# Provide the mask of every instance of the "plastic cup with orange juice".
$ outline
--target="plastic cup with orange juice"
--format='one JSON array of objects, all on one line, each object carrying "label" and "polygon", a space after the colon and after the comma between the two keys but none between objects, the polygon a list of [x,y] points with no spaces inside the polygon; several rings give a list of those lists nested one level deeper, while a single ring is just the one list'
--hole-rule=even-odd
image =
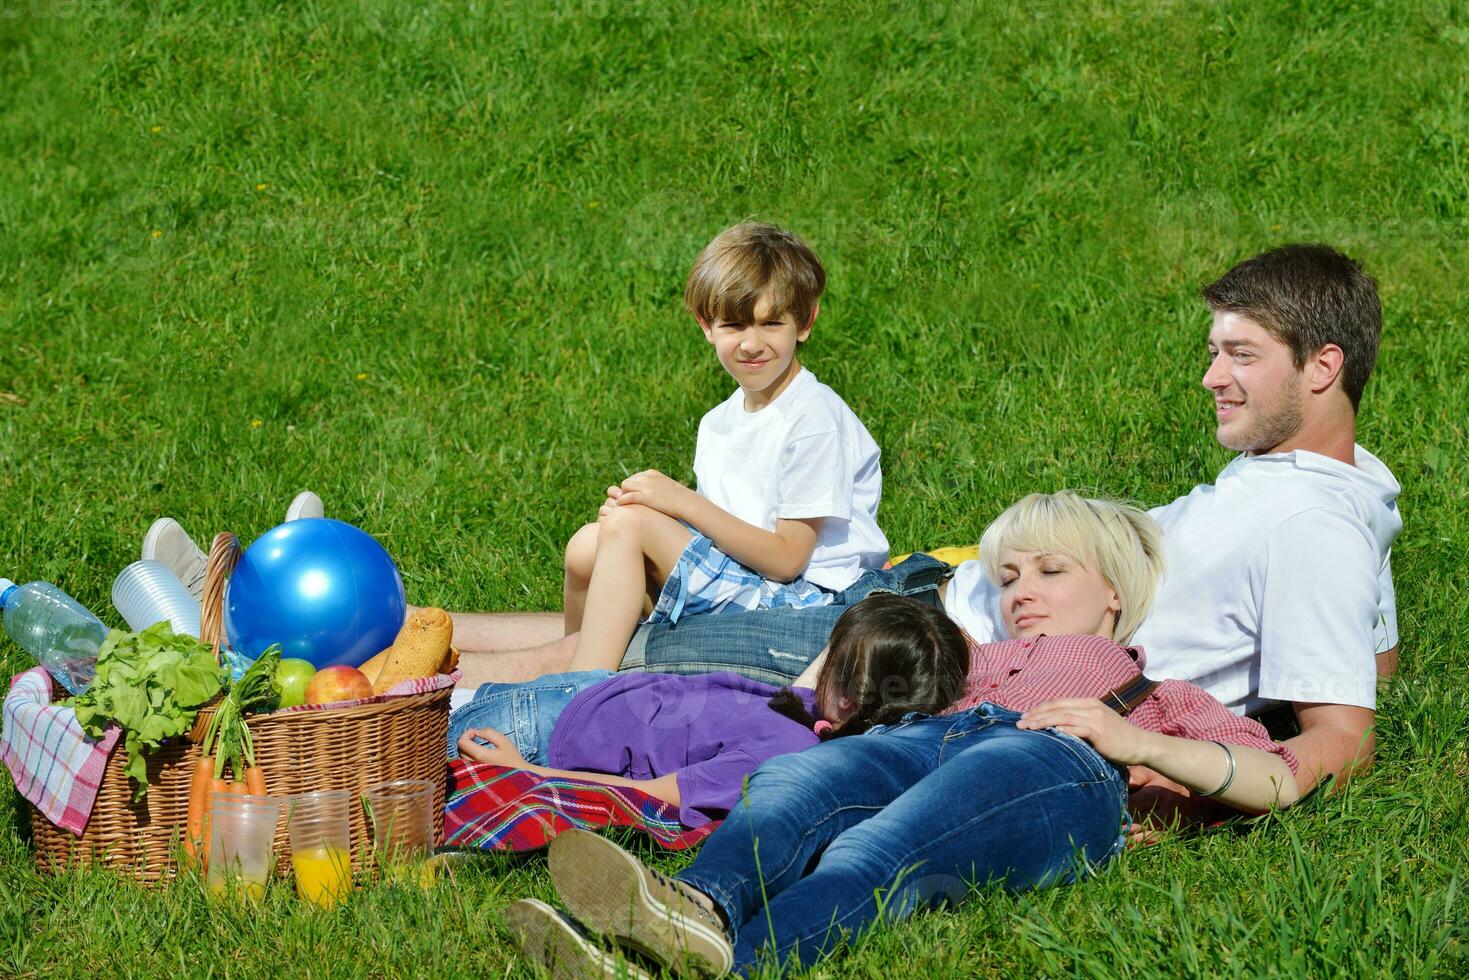
[{"label": "plastic cup with orange juice", "polygon": [[348,850],[332,846],[323,846],[300,850],[293,850],[292,863],[298,894],[305,900],[322,907],[331,907],[347,898],[352,890],[351,857]]},{"label": "plastic cup with orange juice", "polygon": [[330,790],[298,795],[292,798],[288,821],[288,829],[292,852],[292,862],[298,896],[321,907],[331,907],[347,899],[353,888],[351,861],[349,811],[350,795],[347,791]]}]

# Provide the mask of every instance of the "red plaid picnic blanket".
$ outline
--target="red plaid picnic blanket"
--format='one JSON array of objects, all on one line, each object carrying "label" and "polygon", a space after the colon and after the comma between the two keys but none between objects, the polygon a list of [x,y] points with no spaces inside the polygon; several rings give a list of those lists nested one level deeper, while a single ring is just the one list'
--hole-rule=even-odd
[{"label": "red plaid picnic blanket", "polygon": [[572,827],[595,830],[610,827],[629,827],[641,831],[668,850],[684,850],[699,843],[719,826],[715,821],[696,829],[685,828],[678,820],[678,808],[638,790],[565,778],[548,778],[526,771],[455,760],[450,763],[451,781],[449,798],[445,812],[445,844],[463,847],[517,852],[541,850],[558,834]]},{"label": "red plaid picnic blanket", "polygon": [[43,668],[37,667],[14,676],[3,706],[3,730],[0,734],[0,757],[9,769],[18,791],[55,825],[77,835],[82,835],[96,799],[109,756],[122,731],[116,724],[109,727],[101,740],[92,740],[81,727],[72,708],[52,704],[52,678]]}]

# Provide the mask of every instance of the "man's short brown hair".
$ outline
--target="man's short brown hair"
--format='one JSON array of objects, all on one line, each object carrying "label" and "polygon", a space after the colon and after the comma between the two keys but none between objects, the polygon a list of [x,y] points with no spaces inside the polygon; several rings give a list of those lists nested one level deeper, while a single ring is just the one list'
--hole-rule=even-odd
[{"label": "man's short brown hair", "polygon": [[1203,295],[1212,311],[1234,313],[1260,325],[1289,348],[1297,371],[1328,343],[1343,350],[1342,384],[1355,410],[1375,364],[1381,329],[1381,308],[1375,280],[1363,271],[1358,263],[1328,246],[1317,244],[1292,244],[1278,247],[1237,264],[1219,279],[1203,288]]},{"label": "man's short brown hair", "polygon": [[749,222],[733,226],[717,235],[699,254],[688,277],[685,294],[685,307],[703,322],[751,322],[759,296],[771,289],[774,314],[792,313],[801,327],[809,324],[825,285],[825,271],[813,251],[798,237],[771,224]]}]

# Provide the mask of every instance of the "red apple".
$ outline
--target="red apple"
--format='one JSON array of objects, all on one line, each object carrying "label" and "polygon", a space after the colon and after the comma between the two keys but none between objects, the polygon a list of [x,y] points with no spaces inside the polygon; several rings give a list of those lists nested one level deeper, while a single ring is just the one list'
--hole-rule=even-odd
[{"label": "red apple", "polygon": [[373,697],[372,685],[367,676],[355,667],[339,665],[320,669],[311,678],[306,688],[306,704],[324,704]]}]

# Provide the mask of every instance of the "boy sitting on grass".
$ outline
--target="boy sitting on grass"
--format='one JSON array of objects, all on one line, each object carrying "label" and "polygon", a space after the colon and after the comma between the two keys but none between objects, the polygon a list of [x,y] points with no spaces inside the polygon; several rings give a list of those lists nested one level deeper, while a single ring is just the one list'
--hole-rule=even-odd
[{"label": "boy sitting on grass", "polygon": [[597,522],[583,526],[569,541],[566,552],[564,603],[566,634],[580,633],[571,670],[617,670],[648,598],[654,601],[652,621],[676,621],[683,615],[827,604],[867,569],[881,567],[888,555],[887,540],[875,521],[881,490],[879,449],[859,419],[833,390],[801,366],[799,354],[818,312],[826,274],[814,253],[794,235],[768,224],[745,223],[722,232],[698,255],[686,285],[685,302],[721,363],[740,387],[700,421],[694,464],[697,492],[654,470],[642,471],[609,488]]}]

